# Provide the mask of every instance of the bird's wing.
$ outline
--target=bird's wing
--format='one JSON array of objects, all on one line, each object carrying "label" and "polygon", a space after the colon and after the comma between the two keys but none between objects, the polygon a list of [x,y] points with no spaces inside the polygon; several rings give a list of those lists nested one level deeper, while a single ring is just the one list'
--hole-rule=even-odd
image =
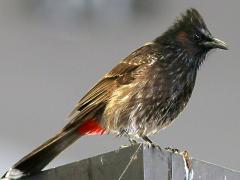
[{"label": "bird's wing", "polygon": [[149,45],[148,46],[144,46],[138,49],[131,54],[108,73],[81,99],[70,114],[69,117],[70,122],[66,125],[64,129],[71,127],[75,127],[81,124],[82,121],[84,121],[84,117],[104,107],[111,96],[113,91],[119,87],[120,85],[127,84],[131,83],[134,79],[133,75],[135,70],[141,66],[147,63],[146,58],[145,57],[151,48]]}]

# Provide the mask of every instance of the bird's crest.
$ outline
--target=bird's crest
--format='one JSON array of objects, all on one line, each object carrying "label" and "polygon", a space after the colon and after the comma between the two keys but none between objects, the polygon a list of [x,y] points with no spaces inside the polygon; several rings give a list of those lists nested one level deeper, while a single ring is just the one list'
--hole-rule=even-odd
[{"label": "bird's crest", "polygon": [[182,14],[183,23],[185,22],[189,22],[193,25],[204,28],[205,29],[207,29],[206,25],[202,17],[196,9],[192,8],[190,10],[189,8],[183,16]]},{"label": "bird's crest", "polygon": [[202,17],[199,12],[195,9],[193,8],[189,8],[191,9],[186,10],[186,12],[181,15],[176,21],[172,28],[175,29],[184,28],[182,29],[194,27],[199,29],[203,29],[208,31],[207,27]]},{"label": "bird's crest", "polygon": [[193,8],[189,8],[191,9],[187,9],[181,16],[177,18],[174,24],[161,36],[155,39],[155,42],[165,42],[170,40],[170,42],[174,39],[176,35],[184,35],[184,33],[185,33],[189,34],[187,35],[194,34],[193,32],[200,32],[206,35],[206,36],[211,35],[202,17],[199,12],[195,9]]}]

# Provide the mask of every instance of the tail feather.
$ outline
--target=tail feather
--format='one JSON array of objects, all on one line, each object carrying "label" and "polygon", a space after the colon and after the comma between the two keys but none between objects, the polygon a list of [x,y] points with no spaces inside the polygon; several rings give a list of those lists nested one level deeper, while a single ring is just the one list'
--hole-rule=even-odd
[{"label": "tail feather", "polygon": [[[41,171],[46,165],[65,149],[69,146],[79,138],[81,137],[81,135],[75,131],[71,131],[65,132],[63,131],[56,135],[55,136],[44,143],[30,153],[24,157],[14,165],[11,169],[12,170],[16,170],[24,174],[24,175],[31,174]],[[9,173],[10,172],[6,173],[4,177],[9,174]]]}]

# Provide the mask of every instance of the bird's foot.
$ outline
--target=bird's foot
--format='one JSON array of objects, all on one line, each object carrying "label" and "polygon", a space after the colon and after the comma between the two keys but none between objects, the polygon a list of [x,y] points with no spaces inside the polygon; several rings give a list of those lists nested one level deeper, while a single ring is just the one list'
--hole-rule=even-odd
[{"label": "bird's foot", "polygon": [[131,138],[128,138],[128,139],[130,143],[130,145],[121,145],[119,149],[125,148],[131,146],[138,144],[139,143],[135,140]]},{"label": "bird's foot", "polygon": [[159,144],[156,143],[150,140],[147,136],[143,136],[142,139],[146,142],[148,147],[151,148],[156,148],[160,150],[162,150],[162,149]]},{"label": "bird's foot", "polygon": [[133,136],[132,138],[126,130],[122,130],[120,134],[119,135],[119,136],[124,135],[127,137],[130,143],[130,145],[124,145],[119,148],[122,148],[135,145],[139,143],[134,139],[133,140]]},{"label": "bird's foot", "polygon": [[135,140],[131,138],[128,139],[131,145],[135,145],[139,143]]},{"label": "bird's foot", "polygon": [[158,148],[156,149],[162,150],[162,149],[159,144],[158,144],[154,142],[150,142],[152,143],[147,142],[149,148]]},{"label": "bird's foot", "polygon": [[118,148],[121,149],[131,146],[132,145],[122,145]]}]

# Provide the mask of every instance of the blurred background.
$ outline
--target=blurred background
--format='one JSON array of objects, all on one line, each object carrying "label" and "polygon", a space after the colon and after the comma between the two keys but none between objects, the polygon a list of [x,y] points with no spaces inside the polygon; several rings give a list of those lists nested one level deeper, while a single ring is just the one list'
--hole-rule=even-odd
[{"label": "blurred background", "polygon": [[[191,156],[233,169],[240,170],[240,160],[239,153],[240,149],[239,136],[240,122],[239,118],[240,96],[239,72],[240,62],[238,57],[240,40],[239,9],[240,1],[232,0],[127,0],[38,0],[0,0],[0,145],[0,174],[4,173],[10,166],[54,134],[67,123],[66,118],[76,103],[96,82],[104,74],[135,49],[163,33],[179,14],[189,7],[197,8],[203,16],[212,34],[227,42],[231,46],[229,51],[218,51],[210,54],[198,74],[197,81],[191,100],[186,109],[180,115],[172,126],[151,138],[162,146],[169,146],[189,151]],[[127,139],[110,136],[99,136],[85,137],[79,140],[47,167],[53,167],[113,150],[124,144],[128,144]]]}]

